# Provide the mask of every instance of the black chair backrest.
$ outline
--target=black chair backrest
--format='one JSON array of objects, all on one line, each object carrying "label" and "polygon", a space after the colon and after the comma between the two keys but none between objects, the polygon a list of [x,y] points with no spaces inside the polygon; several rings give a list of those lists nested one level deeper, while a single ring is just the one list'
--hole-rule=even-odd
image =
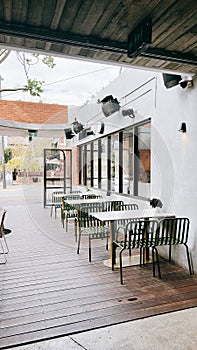
[{"label": "black chair backrest", "polygon": [[[52,204],[59,204],[61,205],[62,198],[61,195],[63,195],[63,191],[54,191],[52,194]],[[60,195],[61,196],[56,196],[56,195]]]},{"label": "black chair backrest", "polygon": [[71,197],[71,195],[62,197],[62,209],[69,210],[73,209],[73,206],[67,203],[67,200],[77,200],[81,198],[80,195],[74,194]]},{"label": "black chair backrest", "polygon": [[123,204],[119,206],[118,205],[118,210],[122,211],[127,210],[138,210],[139,208],[138,204],[133,203],[131,204]]},{"label": "black chair backrest", "polygon": [[86,199],[95,199],[102,198],[102,196],[101,195],[91,194],[86,194],[81,196],[83,197],[81,198]]},{"label": "black chair backrest", "polygon": [[158,224],[159,223],[155,220],[132,220],[127,223],[125,231],[124,247],[136,248],[145,247],[150,247],[154,245],[155,243],[156,235]]},{"label": "black chair backrest", "polygon": [[156,245],[168,245],[183,244],[187,244],[190,223],[189,219],[185,217],[180,217],[182,218],[168,218],[162,219],[159,223],[159,225],[157,231],[157,240]]},{"label": "black chair backrest", "polygon": [[115,200],[113,201],[105,201],[103,204],[103,211],[109,211],[120,210],[118,209],[122,204],[123,206],[124,202],[119,200]]},{"label": "black chair backrest", "polygon": [[98,212],[102,211],[102,203],[94,203],[86,206],[81,207],[81,208],[79,212],[79,216],[78,218],[80,222],[80,226],[83,227],[89,227],[100,226],[102,225],[101,221],[93,217],[95,216],[89,214],[91,213]]}]

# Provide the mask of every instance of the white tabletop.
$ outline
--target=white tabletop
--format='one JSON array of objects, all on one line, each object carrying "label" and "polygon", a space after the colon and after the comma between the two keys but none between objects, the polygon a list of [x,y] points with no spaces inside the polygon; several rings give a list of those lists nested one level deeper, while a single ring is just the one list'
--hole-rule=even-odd
[{"label": "white tabletop", "polygon": [[114,200],[115,199],[102,198],[98,198],[82,199],[84,198],[75,199],[73,200],[68,198],[67,200],[66,198],[66,202],[70,205],[76,206],[81,205],[91,204],[98,203],[113,202]]},{"label": "white tabletop", "polygon": [[92,213],[93,216],[101,221],[111,221],[124,220],[143,218],[158,218],[171,217],[175,217],[175,215],[171,213],[162,212],[158,212],[154,209],[146,209],[142,210],[133,210],[117,211],[97,212]]}]

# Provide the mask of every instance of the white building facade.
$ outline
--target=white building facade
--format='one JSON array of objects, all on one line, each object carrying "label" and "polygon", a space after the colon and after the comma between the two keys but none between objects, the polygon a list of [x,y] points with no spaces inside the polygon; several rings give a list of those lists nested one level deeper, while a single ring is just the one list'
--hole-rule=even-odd
[{"label": "white building facade", "polygon": [[[152,72],[130,69],[126,69],[93,99],[83,106],[69,109],[69,121],[72,122],[75,118],[84,125],[84,129],[89,128],[94,131],[93,135],[82,135],[82,131],[72,139],[67,141],[69,146],[79,145],[79,183],[88,186],[123,195],[125,202],[136,200],[144,207],[150,206],[150,198],[159,198],[163,205],[162,211],[171,212],[180,217],[187,216],[190,220],[189,246],[194,273],[197,271],[197,187],[196,183],[197,173],[196,151],[197,147],[197,124],[196,120],[197,100],[197,85],[194,78],[192,87],[182,88],[179,84],[171,88],[166,89],[161,73]],[[120,106],[119,110],[106,117],[101,109],[103,104],[98,102],[111,95],[117,99]],[[186,252],[183,246],[173,248],[172,258],[179,264],[187,266]],[[186,130],[185,134],[179,131],[182,122],[186,123]],[[101,123],[104,123],[104,132],[99,134]],[[134,111],[129,115],[124,116],[124,111]]]}]

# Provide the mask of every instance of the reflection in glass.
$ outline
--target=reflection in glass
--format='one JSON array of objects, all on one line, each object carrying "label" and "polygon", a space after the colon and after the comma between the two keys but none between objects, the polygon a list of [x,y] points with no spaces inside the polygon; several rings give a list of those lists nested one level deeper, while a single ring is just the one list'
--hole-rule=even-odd
[{"label": "reflection in glass", "polygon": [[124,131],[123,136],[123,193],[128,194],[133,194],[133,129],[129,130]]}]

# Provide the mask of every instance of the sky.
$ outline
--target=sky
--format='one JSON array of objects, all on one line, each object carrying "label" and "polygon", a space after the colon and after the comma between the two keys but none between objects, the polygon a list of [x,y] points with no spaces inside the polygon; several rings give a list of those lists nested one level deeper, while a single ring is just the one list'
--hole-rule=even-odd
[{"label": "sky", "polygon": [[[56,66],[52,69],[41,63],[31,66],[29,73],[29,77],[32,79],[36,79],[45,82],[41,97],[33,97],[27,92],[2,92],[2,99],[11,100],[20,100],[28,102],[33,102],[54,103],[72,106],[73,104],[78,106],[83,104],[107,85],[119,75],[120,70],[120,66],[115,66],[65,58],[54,57],[54,61]],[[15,52],[13,50],[8,57],[0,66],[0,75],[3,80],[1,80],[1,88],[18,88],[26,85],[26,78],[24,70],[21,64],[18,60]]]}]

